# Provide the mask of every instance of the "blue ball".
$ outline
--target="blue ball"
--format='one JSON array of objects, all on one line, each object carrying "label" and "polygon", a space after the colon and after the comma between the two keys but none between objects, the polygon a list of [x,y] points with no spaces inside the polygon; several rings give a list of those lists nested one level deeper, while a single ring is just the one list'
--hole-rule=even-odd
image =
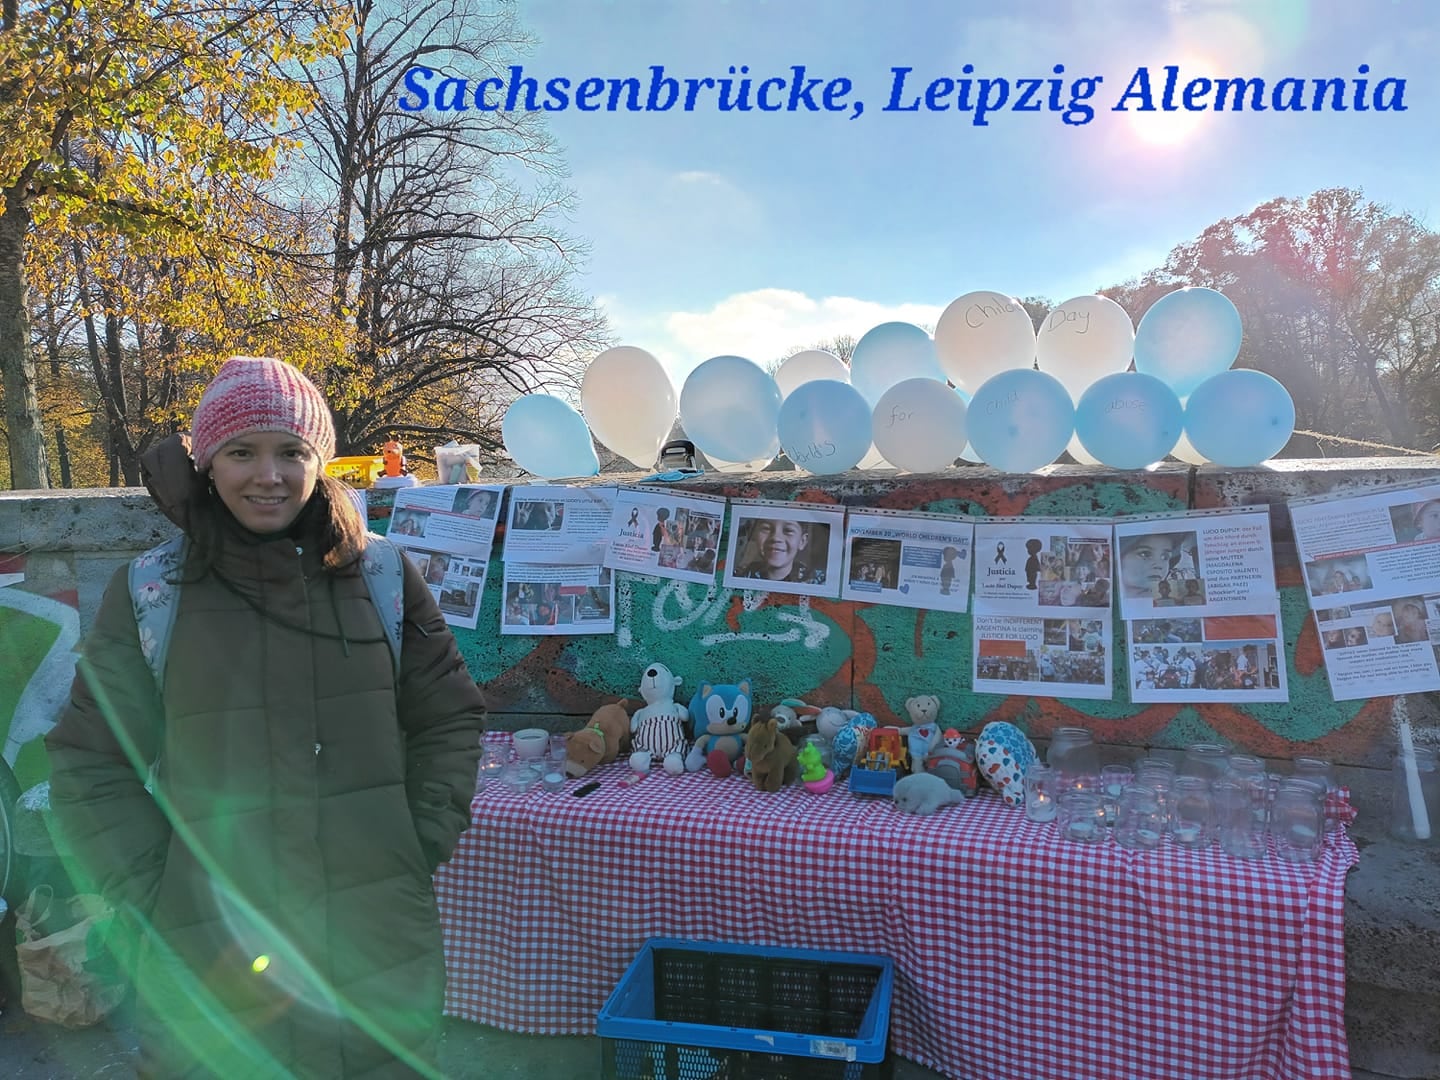
[{"label": "blue ball", "polygon": [[1075,432],[1086,451],[1104,465],[1119,469],[1140,469],[1163,459],[1177,443],[1183,429],[1184,412],[1178,396],[1157,377],[1137,372],[1123,372],[1101,377],[1082,394],[1075,411]]},{"label": "blue ball", "polygon": [[781,392],[773,377],[752,361],[738,356],[724,355],[707,359],[691,372],[681,391],[679,412],[686,436],[708,456],[728,462],[743,462],[773,458],[778,450],[777,426],[781,402]]},{"label": "blue ball", "polygon": [[1161,378],[1183,401],[1203,381],[1230,368],[1237,358],[1242,342],[1241,318],[1233,303],[1219,291],[1203,287],[1191,287],[1171,292],[1154,303],[1144,314],[1136,331],[1134,346],[1135,371]]},{"label": "blue ball", "polygon": [[853,468],[866,456],[871,446],[871,409],[863,396],[850,384],[834,380],[815,380],[797,387],[783,403],[778,417],[778,432],[781,447],[797,468],[816,474],[837,473]]},{"label": "blue ball", "polygon": [[971,446],[984,462],[1001,471],[1019,473],[1032,471],[1053,462],[1066,447],[1074,431],[1074,407],[1068,392],[1055,376],[1031,369],[1011,369],[992,376],[975,391],[967,411],[967,429]]},{"label": "blue ball", "polygon": [[599,465],[591,434],[584,420],[576,410],[560,398],[545,394],[527,394],[515,400],[507,410],[502,421],[502,440],[507,451],[521,469],[548,480],[598,475]]},{"label": "blue ball", "polygon": [[1200,384],[1185,402],[1185,432],[1196,451],[1215,464],[1231,467],[1252,466],[1273,457],[1282,450],[1293,433],[1296,415],[1293,399],[1282,383],[1267,374],[1252,369],[1237,369],[1220,373]]}]

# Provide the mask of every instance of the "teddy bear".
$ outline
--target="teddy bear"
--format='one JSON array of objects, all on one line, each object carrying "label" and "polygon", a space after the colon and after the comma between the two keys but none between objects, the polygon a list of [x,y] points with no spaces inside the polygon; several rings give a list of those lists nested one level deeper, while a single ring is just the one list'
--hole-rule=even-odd
[{"label": "teddy bear", "polygon": [[735,684],[703,683],[691,700],[690,711],[694,726],[694,742],[685,763],[686,771],[695,772],[707,766],[716,777],[730,776],[743,752],[753,707],[750,679],[743,679]]},{"label": "teddy bear", "polygon": [[772,716],[752,726],[748,734],[745,752],[745,771],[758,791],[774,792],[794,781],[798,772],[795,746],[782,731],[778,720]]},{"label": "teddy bear", "polygon": [[668,774],[677,775],[685,772],[686,726],[691,715],[687,707],[676,702],[674,694],[683,681],[664,664],[656,663],[648,665],[639,683],[639,692],[645,704],[628,720],[633,749],[630,759],[631,768],[638,773],[648,773],[654,764],[661,763]]},{"label": "teddy bear", "polygon": [[615,760],[630,740],[630,718],[619,702],[603,705],[595,711],[585,727],[567,737],[565,771],[570,778],[582,776],[597,766]]}]

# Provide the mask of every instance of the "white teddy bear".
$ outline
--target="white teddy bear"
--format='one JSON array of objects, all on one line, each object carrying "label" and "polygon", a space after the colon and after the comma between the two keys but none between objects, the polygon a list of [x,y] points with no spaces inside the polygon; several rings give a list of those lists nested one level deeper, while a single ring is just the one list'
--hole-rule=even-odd
[{"label": "white teddy bear", "polygon": [[689,709],[675,701],[676,691],[683,681],[662,664],[656,663],[648,666],[639,684],[639,692],[645,703],[631,718],[632,752],[630,766],[638,774],[647,774],[655,763],[662,763],[666,772],[672,775],[682,775],[685,771],[684,757],[687,744],[685,728],[689,720]]}]

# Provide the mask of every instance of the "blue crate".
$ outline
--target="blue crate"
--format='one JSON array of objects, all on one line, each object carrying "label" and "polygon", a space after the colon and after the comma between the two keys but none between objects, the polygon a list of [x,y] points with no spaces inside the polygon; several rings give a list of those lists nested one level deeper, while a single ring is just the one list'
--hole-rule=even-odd
[{"label": "blue crate", "polygon": [[886,1046],[894,972],[891,958],[869,954],[655,938],[647,941],[600,1012],[596,1027],[602,1043],[602,1075],[608,1080],[749,1080],[887,1080],[893,1073]]}]

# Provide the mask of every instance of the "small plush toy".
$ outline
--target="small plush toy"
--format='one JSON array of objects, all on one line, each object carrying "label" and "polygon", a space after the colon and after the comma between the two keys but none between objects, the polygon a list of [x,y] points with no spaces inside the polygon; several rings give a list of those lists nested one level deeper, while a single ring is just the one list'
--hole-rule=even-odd
[{"label": "small plush toy", "polygon": [[814,742],[807,742],[797,750],[796,762],[800,770],[800,778],[803,785],[807,790],[817,793],[824,793],[833,785],[834,775],[832,771],[825,767],[821,750]]},{"label": "small plush toy", "polygon": [[734,684],[703,683],[690,702],[690,713],[694,726],[694,743],[685,762],[686,771],[695,772],[707,766],[718,777],[729,777],[744,750],[753,704],[749,678]]},{"label": "small plush toy", "polygon": [[941,777],[951,787],[962,792],[967,797],[975,795],[978,789],[978,775],[974,740],[953,728],[945,730],[939,743],[928,750],[923,771]]},{"label": "small plush toy", "polygon": [[569,735],[566,740],[567,752],[565,767],[566,774],[571,777],[582,776],[597,766],[615,760],[629,742],[630,719],[621,703],[610,703],[602,706],[593,713],[590,722],[582,729]]},{"label": "small plush toy", "polygon": [[794,781],[798,772],[795,747],[782,731],[776,718],[770,717],[752,726],[748,735],[745,752],[745,772],[758,790],[773,792]]},{"label": "small plush toy", "polygon": [[844,710],[833,707],[824,707],[817,716],[817,731],[831,744],[833,769],[837,779],[844,778],[857,760],[864,755],[868,741],[868,733],[878,727],[878,723],[873,715],[853,710]]},{"label": "small plush toy", "polygon": [[981,778],[997,790],[1008,806],[1024,806],[1024,777],[1037,758],[1033,745],[1020,729],[1010,722],[994,721],[984,725],[976,742],[976,760]]},{"label": "small plush toy", "polygon": [[663,764],[667,773],[678,775],[685,771],[686,727],[690,715],[688,709],[675,701],[675,693],[683,680],[675,676],[665,664],[655,663],[646,668],[639,685],[639,692],[645,703],[629,720],[629,729],[634,750],[630,757],[630,766],[638,773],[646,773],[657,763]]},{"label": "small plush toy", "polygon": [[952,788],[941,777],[925,774],[913,774],[901,778],[895,784],[893,796],[896,807],[905,812],[922,816],[932,814],[947,805],[965,802],[965,795]]}]

